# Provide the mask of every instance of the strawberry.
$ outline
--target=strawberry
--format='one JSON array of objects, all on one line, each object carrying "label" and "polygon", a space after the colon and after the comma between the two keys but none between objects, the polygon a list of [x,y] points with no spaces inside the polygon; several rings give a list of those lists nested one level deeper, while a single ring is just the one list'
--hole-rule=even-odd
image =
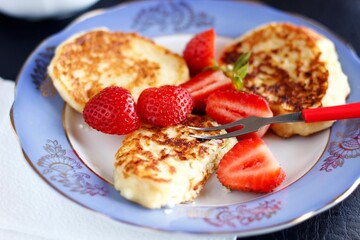
[{"label": "strawberry", "polygon": [[208,70],[200,73],[195,76],[188,81],[180,85],[181,86],[188,90],[193,99],[194,103],[194,112],[199,113],[205,113],[205,99],[212,93],[218,90],[228,89],[232,89],[232,82],[230,78],[226,77],[222,71],[216,70]]},{"label": "strawberry", "polygon": [[183,56],[189,68],[191,76],[194,76],[200,72],[206,67],[211,66],[215,57],[215,29],[209,29],[194,36],[187,44],[183,52]]},{"label": "strawberry", "polygon": [[[268,117],[272,117],[273,115],[268,103],[263,97],[250,93],[241,92],[234,90],[225,90],[221,91],[217,91],[213,93],[207,98],[206,103],[206,112],[208,116],[209,116],[220,124],[224,124],[228,123],[250,116]],[[250,133],[245,135],[239,136],[240,139],[252,137],[261,137],[265,134],[269,127],[270,126],[265,126],[258,131],[254,133]],[[242,127],[231,128],[233,129],[227,129],[230,131],[241,129]]]},{"label": "strawberry", "polygon": [[234,89],[241,90],[243,83],[243,78],[245,77],[248,65],[248,61],[250,57],[250,53],[245,53],[240,56],[233,67],[225,66],[227,67],[219,67],[215,61],[215,65],[208,67],[203,71],[199,73],[189,80],[181,85],[189,91],[194,101],[194,112],[201,114],[205,112],[205,102],[207,97],[212,93],[218,90],[230,89]]},{"label": "strawberry", "polygon": [[272,191],[284,181],[286,175],[280,166],[278,162],[264,141],[260,138],[251,138],[249,139],[241,140],[228,152],[224,155],[220,162],[217,172],[217,176],[220,182],[226,187],[232,190],[239,190],[249,192],[267,193]]},{"label": "strawberry", "polygon": [[104,133],[121,135],[129,133],[139,128],[140,124],[140,121],[136,111],[136,104],[130,92],[126,89],[116,86],[112,86],[104,89],[88,101],[83,111],[83,116],[86,123],[93,128]]},{"label": "strawberry", "polygon": [[138,101],[138,112],[141,119],[146,122],[159,126],[166,126],[175,125],[185,120],[191,112],[193,108],[193,101],[189,92],[185,88],[178,86],[173,86],[167,85],[157,88],[149,88],[144,90],[140,95]]}]

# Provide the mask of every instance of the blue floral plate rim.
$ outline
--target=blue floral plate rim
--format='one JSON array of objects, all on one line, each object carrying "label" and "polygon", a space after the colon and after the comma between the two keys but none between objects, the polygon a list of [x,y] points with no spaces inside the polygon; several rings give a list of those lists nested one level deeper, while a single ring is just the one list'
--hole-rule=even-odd
[{"label": "blue floral plate rim", "polygon": [[[62,130],[57,130],[49,136],[44,136],[35,143],[31,142],[32,138],[26,134],[29,127],[20,120],[20,116],[26,116],[21,107],[26,99],[23,95],[28,94],[36,99],[37,103],[56,117],[56,126],[59,126],[59,118],[63,111],[52,113],[54,107],[61,110],[62,100],[55,96],[50,101],[50,109],[47,102],[43,102],[44,95],[56,94],[47,89],[49,79],[42,72],[53,53],[55,47],[60,41],[73,33],[98,26],[97,21],[107,21],[119,12],[125,14],[123,10],[128,10],[140,19],[137,27],[142,28],[140,32],[150,37],[171,34],[175,32],[193,33],[210,26],[221,29],[211,17],[216,14],[211,11],[211,7],[243,9],[257,13],[261,12],[266,17],[272,17],[272,21],[286,20],[306,25],[316,29],[333,40],[340,54],[340,62],[350,62],[352,66],[360,66],[360,62],[353,49],[333,34],[312,20],[290,15],[263,5],[251,3],[230,1],[195,1],[181,0],[179,1],[154,1],[148,2],[142,1],[127,3],[105,10],[100,10],[97,14],[71,24],[62,31],[44,40],[34,51],[26,62],[17,79],[15,100],[11,112],[11,118],[13,126],[19,138],[25,157],[33,169],[51,186],[64,196],[87,208],[97,211],[122,222],[145,228],[174,232],[213,234],[226,234],[244,236],[260,234],[283,229],[303,221],[333,206],[343,200],[355,190],[360,182],[359,174],[354,173],[336,192],[327,197],[321,199],[322,203],[315,206],[309,206],[300,213],[296,214],[282,214],[289,210],[281,200],[296,193],[297,187],[311,182],[311,177],[318,177],[318,172],[335,173],[329,180],[337,179],[340,175],[339,170],[360,170],[360,165],[353,161],[360,157],[357,152],[360,148],[355,148],[353,155],[336,147],[344,143],[348,143],[358,138],[360,124],[357,120],[347,121],[342,124],[336,124],[333,128],[329,145],[319,162],[299,181],[294,183],[292,187],[248,203],[216,208],[202,208],[194,209],[199,212],[194,215],[193,210],[183,206],[177,207],[167,213],[156,211],[150,214],[145,210],[114,195],[118,194],[79,162],[75,153],[70,151],[64,136],[57,137],[63,134]],[[142,23],[140,15],[144,16],[155,11],[178,11],[182,10],[193,16],[193,21],[184,25],[178,24],[177,29],[171,29],[171,20],[169,26],[156,26],[161,30],[152,30],[148,32],[149,24],[145,18]],[[124,219],[103,206],[102,198],[111,196],[107,203],[123,205],[115,207],[129,214],[137,216]],[[353,80],[354,73],[354,69],[346,65],[344,70],[349,76],[350,83],[354,85]],[[348,101],[360,100],[354,86],[353,89]],[[31,147],[34,143],[45,152],[35,154]],[[150,217],[147,215],[151,215],[150,222],[137,221],[138,216]],[[233,37],[240,34],[221,31],[221,35]],[[63,165],[59,165],[56,170],[53,166],[59,159],[63,160]],[[175,212],[179,215],[175,220],[167,218]],[[292,203],[286,202],[291,206],[300,200],[288,199]],[[91,197],[82,197],[76,196],[79,192]],[[120,29],[109,22],[110,29]],[[250,28],[260,24],[254,23],[245,28]],[[157,219],[161,224],[151,224]],[[316,194],[316,190],[312,190],[307,193]],[[96,198],[95,202],[88,200],[92,197]],[[220,215],[228,218],[218,220]],[[201,4],[205,2],[209,4],[205,7]],[[162,222],[164,215],[167,220]],[[64,192],[64,185],[68,186]],[[246,31],[241,28],[240,32]]]}]

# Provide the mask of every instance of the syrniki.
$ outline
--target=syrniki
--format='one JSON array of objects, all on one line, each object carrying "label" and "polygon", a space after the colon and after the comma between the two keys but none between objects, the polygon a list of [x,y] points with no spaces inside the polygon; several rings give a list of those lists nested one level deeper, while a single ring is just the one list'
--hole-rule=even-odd
[{"label": "syrniki", "polygon": [[77,111],[81,112],[89,99],[106,87],[115,85],[123,87],[128,89],[136,100],[143,90],[150,87],[156,87],[167,84],[173,85],[177,85],[186,81],[189,77],[189,70],[183,58],[167,49],[156,44],[151,40],[135,33],[115,32],[111,32],[104,29],[98,29],[75,35],[62,43],[56,48],[55,54],[48,68],[48,72],[56,89],[64,100]]},{"label": "syrniki", "polygon": [[[199,131],[191,130],[186,126],[198,126],[207,127],[212,126],[216,123],[203,117],[192,115],[182,124],[162,128],[149,125],[144,125],[139,129],[127,135],[122,144],[115,157],[115,169],[114,176],[115,188],[120,191],[121,195],[127,199],[138,203],[147,208],[159,208],[164,206],[168,206],[193,200],[199,193],[208,178],[217,168],[220,160],[225,153],[236,143],[236,139],[209,140],[201,141],[189,136],[191,134],[199,134]],[[215,131],[211,132],[200,132],[204,134],[214,135],[223,131]]]},{"label": "syrniki", "polygon": [[[244,90],[264,96],[269,102],[274,115],[286,114],[308,108],[314,108],[344,104],[350,90],[346,75],[342,71],[334,45],[328,38],[308,28],[287,23],[270,23],[250,31],[242,36],[226,47],[222,54],[219,62],[224,65],[234,63],[241,53],[248,52],[252,53],[249,63],[248,75],[244,80]],[[308,123],[295,123],[275,124],[271,126],[272,130],[281,137],[288,137],[299,134],[305,136],[330,127],[334,122]]]}]

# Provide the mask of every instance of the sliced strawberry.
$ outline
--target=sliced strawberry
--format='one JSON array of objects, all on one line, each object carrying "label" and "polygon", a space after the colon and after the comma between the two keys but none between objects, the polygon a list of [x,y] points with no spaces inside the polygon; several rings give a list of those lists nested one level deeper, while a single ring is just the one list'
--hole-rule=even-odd
[{"label": "sliced strawberry", "polygon": [[215,57],[215,29],[210,29],[200,33],[194,36],[187,44],[183,52],[183,56],[189,68],[191,76],[194,76],[200,72],[206,67],[213,65],[213,61]]},{"label": "sliced strawberry", "polygon": [[105,88],[87,102],[83,112],[83,116],[86,123],[93,128],[104,133],[121,135],[129,133],[139,128],[140,126],[140,120],[136,111],[136,104],[130,92],[126,89],[115,86]]},{"label": "sliced strawberry", "polygon": [[224,156],[220,162],[217,172],[217,176],[220,182],[226,187],[232,190],[239,190],[249,192],[254,192],[265,193],[273,191],[277,187],[284,181],[286,175],[280,166],[278,162],[264,141],[259,138],[253,138],[251,139],[247,139],[240,141],[228,152]]},{"label": "sliced strawberry", "polygon": [[205,113],[205,99],[212,93],[218,90],[231,89],[233,88],[231,79],[226,76],[222,71],[218,70],[208,70],[197,74],[197,75],[181,85],[183,87],[188,90],[192,97],[194,102],[194,112],[199,113]]},{"label": "sliced strawberry", "polygon": [[[206,114],[212,118],[220,124],[224,124],[228,123],[247,117],[251,116],[268,117],[272,117],[273,115],[268,103],[263,97],[254,94],[236,91],[237,90],[225,90],[221,91],[217,91],[211,94],[208,97],[206,101]],[[255,137],[261,137],[265,134],[269,127],[270,126],[264,126],[257,132],[239,136],[240,139]],[[243,127],[235,127],[237,128],[227,129],[230,131],[241,129]]]},{"label": "sliced strawberry", "polygon": [[192,98],[190,94],[185,88],[178,86],[173,86],[167,85],[156,88],[150,88],[146,89],[140,94],[137,105],[138,113],[141,119],[146,122],[159,126],[168,126],[177,124],[187,119],[193,108],[193,102]]}]

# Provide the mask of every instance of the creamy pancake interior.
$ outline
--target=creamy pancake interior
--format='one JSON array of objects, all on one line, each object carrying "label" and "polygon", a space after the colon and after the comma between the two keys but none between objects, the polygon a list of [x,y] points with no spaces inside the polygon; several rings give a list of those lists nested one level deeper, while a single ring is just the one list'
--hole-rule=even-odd
[{"label": "creamy pancake interior", "polygon": [[236,142],[235,138],[216,140],[210,140],[202,141],[189,136],[192,134],[198,134],[215,135],[225,131],[200,132],[190,129],[186,126],[199,126],[206,127],[215,125],[216,123],[204,117],[192,115],[184,123],[168,127],[157,127],[145,124],[139,129],[127,135],[115,156],[115,170],[114,174],[115,188],[120,191],[121,195],[127,199],[138,203],[148,208],[159,208],[193,200],[199,193],[209,176],[217,169],[219,161],[222,157]]}]

